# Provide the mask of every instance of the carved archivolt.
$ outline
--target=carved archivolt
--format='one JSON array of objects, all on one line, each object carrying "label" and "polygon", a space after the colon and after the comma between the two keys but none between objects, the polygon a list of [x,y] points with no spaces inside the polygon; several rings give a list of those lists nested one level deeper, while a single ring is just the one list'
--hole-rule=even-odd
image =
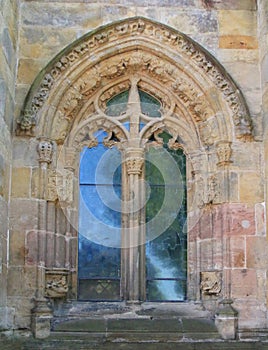
[{"label": "carved archivolt", "polygon": [[[234,133],[237,138],[243,140],[252,138],[252,127],[248,110],[242,95],[238,88],[222,67],[201,47],[186,36],[168,27],[144,18],[131,18],[107,26],[84,36],[69,47],[55,60],[50,63],[44,71],[43,76],[36,79],[41,83],[34,83],[27,97],[22,115],[18,121],[18,133],[26,135],[36,134],[51,137],[52,131],[57,125],[56,142],[62,142],[71,129],[75,119],[80,118],[79,114],[86,104],[93,100],[99,90],[103,91],[99,100],[99,108],[103,109],[109,97],[125,89],[129,83],[127,77],[137,73],[148,78],[140,80],[141,86],[148,91],[154,84],[169,89],[170,93],[168,97],[160,96],[162,107],[167,110],[176,104],[187,111],[203,144],[207,146],[224,139],[230,141],[233,136],[230,130],[234,129]],[[107,90],[103,89],[104,86],[119,79],[118,83]],[[214,101],[208,92],[213,90],[220,103]],[[122,48],[119,54],[117,48],[119,44]],[[216,136],[212,134],[217,126]],[[66,84],[67,79],[70,83]]]}]

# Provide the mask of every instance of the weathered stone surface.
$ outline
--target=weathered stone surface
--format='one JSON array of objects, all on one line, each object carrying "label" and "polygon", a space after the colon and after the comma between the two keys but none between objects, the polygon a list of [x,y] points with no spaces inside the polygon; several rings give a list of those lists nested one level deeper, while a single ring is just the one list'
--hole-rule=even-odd
[{"label": "weathered stone surface", "polygon": [[257,38],[253,36],[240,35],[234,35],[228,34],[230,35],[224,35],[220,36],[219,41],[219,46],[221,49],[244,50],[254,50],[258,49],[258,43]]},{"label": "weathered stone surface", "polygon": [[34,200],[22,199],[12,199],[10,203],[10,229],[17,231],[23,231],[35,229],[37,228],[38,216],[38,202]]},{"label": "weathered stone surface", "polygon": [[238,268],[244,268],[246,267],[245,262],[246,264],[246,241],[244,237],[231,237],[230,240],[230,260],[231,266],[229,267]]},{"label": "weathered stone surface", "polygon": [[268,261],[267,258],[267,250],[266,237],[247,237],[247,268],[260,269],[265,269],[267,266]]},{"label": "weathered stone surface", "polygon": [[232,158],[233,162],[231,165],[232,169],[237,170],[251,170],[253,171],[260,170],[262,165],[261,163],[262,159],[262,148],[261,144],[256,142],[246,144],[242,143],[236,143],[232,144],[233,152]]},{"label": "weathered stone surface", "polygon": [[224,218],[228,220],[226,227],[226,234],[237,236],[248,235],[255,235],[255,212],[254,207],[248,207],[247,205],[239,204],[231,204],[226,206],[226,217]]},{"label": "weathered stone surface", "polygon": [[13,164],[15,168],[28,167],[33,167],[34,169],[39,166],[38,159],[37,146],[38,142],[36,140],[32,139],[22,139],[18,140],[14,140],[13,147]]},{"label": "weathered stone surface", "polygon": [[257,278],[256,271],[255,271],[251,269],[235,269],[231,271],[231,286],[232,284],[231,297],[234,298],[244,298],[253,299],[257,297]]},{"label": "weathered stone surface", "polygon": [[[80,27],[93,28],[97,25],[100,25],[101,8],[95,4],[84,5],[86,4],[66,4],[63,6],[59,4],[55,3],[50,4],[44,3],[24,3],[21,7],[21,18],[23,25],[31,25],[61,27],[69,27],[71,26],[76,27],[78,22]],[[40,16],[40,11],[44,15]]]},{"label": "weathered stone surface", "polygon": [[243,91],[246,90],[251,90],[251,91],[255,89],[259,90],[260,88],[260,79],[261,79],[257,73],[259,68],[257,64],[255,63],[236,62],[232,63],[227,63],[225,64],[225,68],[229,71],[233,78],[243,89]]},{"label": "weathered stone surface", "polygon": [[265,228],[266,223],[265,210],[265,204],[263,203],[258,203],[255,205],[256,221],[256,234],[261,236],[265,236]]},{"label": "weathered stone surface", "polygon": [[259,55],[259,51],[257,50],[234,49],[226,49],[222,48],[218,50],[217,49],[216,56],[221,62],[232,62],[236,61],[249,62],[253,62],[257,63],[258,61]]},{"label": "weathered stone surface", "polygon": [[43,27],[24,27],[20,34],[21,56],[24,58],[44,60],[44,58],[50,59],[54,56],[70,43],[77,39],[77,33],[73,28],[69,29],[61,29],[60,31],[53,28],[48,28],[44,29]]},{"label": "weathered stone surface", "polygon": [[240,11],[224,10],[220,10],[219,13],[219,30],[220,36],[225,35],[231,35],[256,36],[257,32],[257,20],[256,13],[251,11]]},{"label": "weathered stone surface", "polygon": [[24,232],[20,231],[11,231],[9,235],[9,242],[10,246],[9,257],[9,261],[11,265],[19,265],[23,266],[25,262],[25,253],[26,255],[25,246],[25,236]]},{"label": "weathered stone surface", "polygon": [[258,173],[250,172],[242,172],[240,176],[240,199],[242,203],[255,203],[262,202],[264,198],[263,189],[263,182],[259,174]]},{"label": "weathered stone surface", "polygon": [[41,70],[47,63],[47,61],[43,59],[39,60],[27,59],[20,59],[18,69],[18,81],[19,83],[28,84],[32,84],[35,78]]},{"label": "weathered stone surface", "polygon": [[15,198],[29,198],[30,190],[31,172],[31,168],[13,168],[12,177],[12,181],[11,196]]},{"label": "weathered stone surface", "polygon": [[254,0],[246,0],[242,1],[232,0],[201,0],[205,7],[212,10],[213,9],[217,9],[236,10],[246,10],[251,11],[256,10],[256,1]]},{"label": "weathered stone surface", "polygon": [[182,32],[187,34],[202,33],[215,33],[217,30],[217,21],[216,14],[213,12],[201,11],[203,10],[190,12],[186,11],[180,11],[170,8],[172,9],[162,9],[161,14],[161,20],[165,22],[169,25],[177,29]]}]

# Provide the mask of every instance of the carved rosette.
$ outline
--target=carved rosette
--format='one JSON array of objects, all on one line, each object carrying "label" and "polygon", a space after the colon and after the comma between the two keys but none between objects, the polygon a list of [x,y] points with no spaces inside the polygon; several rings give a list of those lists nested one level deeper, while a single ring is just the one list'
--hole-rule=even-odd
[{"label": "carved rosette", "polygon": [[222,277],[220,272],[218,271],[204,271],[206,272],[201,272],[201,281],[200,288],[203,295],[219,295],[221,291],[222,285]]},{"label": "carved rosette", "polygon": [[50,270],[47,270],[45,274],[45,296],[51,298],[63,298],[67,296],[68,290],[68,270],[64,269],[54,269]]},{"label": "carved rosette", "polygon": [[126,161],[127,171],[128,175],[139,175],[142,173],[143,163],[144,165],[144,160],[145,159],[136,157],[137,158],[128,158]]},{"label": "carved rosette", "polygon": [[44,139],[39,142],[37,149],[39,156],[39,162],[42,163],[47,163],[47,164],[51,163],[52,159],[53,151],[53,145],[51,141],[49,140]]},{"label": "carved rosette", "polygon": [[216,152],[218,157],[218,161],[217,165],[219,166],[223,166],[228,165],[233,162],[231,160],[232,150],[231,145],[232,143],[228,141],[221,141],[217,143],[216,148]]}]

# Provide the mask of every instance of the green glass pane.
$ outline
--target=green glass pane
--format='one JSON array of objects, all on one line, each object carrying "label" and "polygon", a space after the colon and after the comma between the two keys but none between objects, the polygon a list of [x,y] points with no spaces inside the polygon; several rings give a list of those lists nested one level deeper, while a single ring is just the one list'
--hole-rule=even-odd
[{"label": "green glass pane", "polygon": [[[149,183],[150,193],[146,208],[147,233],[146,258],[147,290],[147,299],[151,301],[181,301],[186,299],[187,255],[187,249],[186,218],[187,214],[186,201],[186,159],[184,153],[180,150],[169,150],[167,146],[170,135],[164,133],[164,149],[158,149],[152,148],[148,150],[146,166],[146,181]],[[156,237],[154,235],[155,227],[151,223],[157,215],[163,231]]]},{"label": "green glass pane", "polygon": [[159,101],[152,96],[145,92],[141,90],[139,90],[139,94],[141,105],[141,109],[142,113],[150,117],[161,117],[160,109],[161,105]]},{"label": "green glass pane", "polygon": [[125,91],[117,95],[112,98],[107,102],[106,107],[107,107],[105,113],[110,116],[119,116],[125,112],[126,112],[127,108],[127,104],[129,95],[129,90],[127,91]]}]

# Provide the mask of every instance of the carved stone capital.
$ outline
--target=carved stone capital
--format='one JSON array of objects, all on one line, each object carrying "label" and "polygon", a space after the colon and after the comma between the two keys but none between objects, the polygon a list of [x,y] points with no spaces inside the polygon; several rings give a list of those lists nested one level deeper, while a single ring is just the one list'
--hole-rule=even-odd
[{"label": "carved stone capital", "polygon": [[132,175],[131,174],[135,175],[139,175],[141,174],[144,162],[144,159],[142,158],[137,157],[135,158],[129,158],[126,160],[127,170],[128,175]]},{"label": "carved stone capital", "polygon": [[217,164],[219,166],[230,165],[228,164],[232,163],[231,158],[232,153],[231,142],[229,141],[221,141],[216,144],[216,152],[219,160]]},{"label": "carved stone capital", "polygon": [[53,151],[53,145],[51,141],[46,139],[44,139],[39,142],[37,149],[39,156],[39,162],[42,163],[47,163],[47,164],[51,163],[52,159]]}]

